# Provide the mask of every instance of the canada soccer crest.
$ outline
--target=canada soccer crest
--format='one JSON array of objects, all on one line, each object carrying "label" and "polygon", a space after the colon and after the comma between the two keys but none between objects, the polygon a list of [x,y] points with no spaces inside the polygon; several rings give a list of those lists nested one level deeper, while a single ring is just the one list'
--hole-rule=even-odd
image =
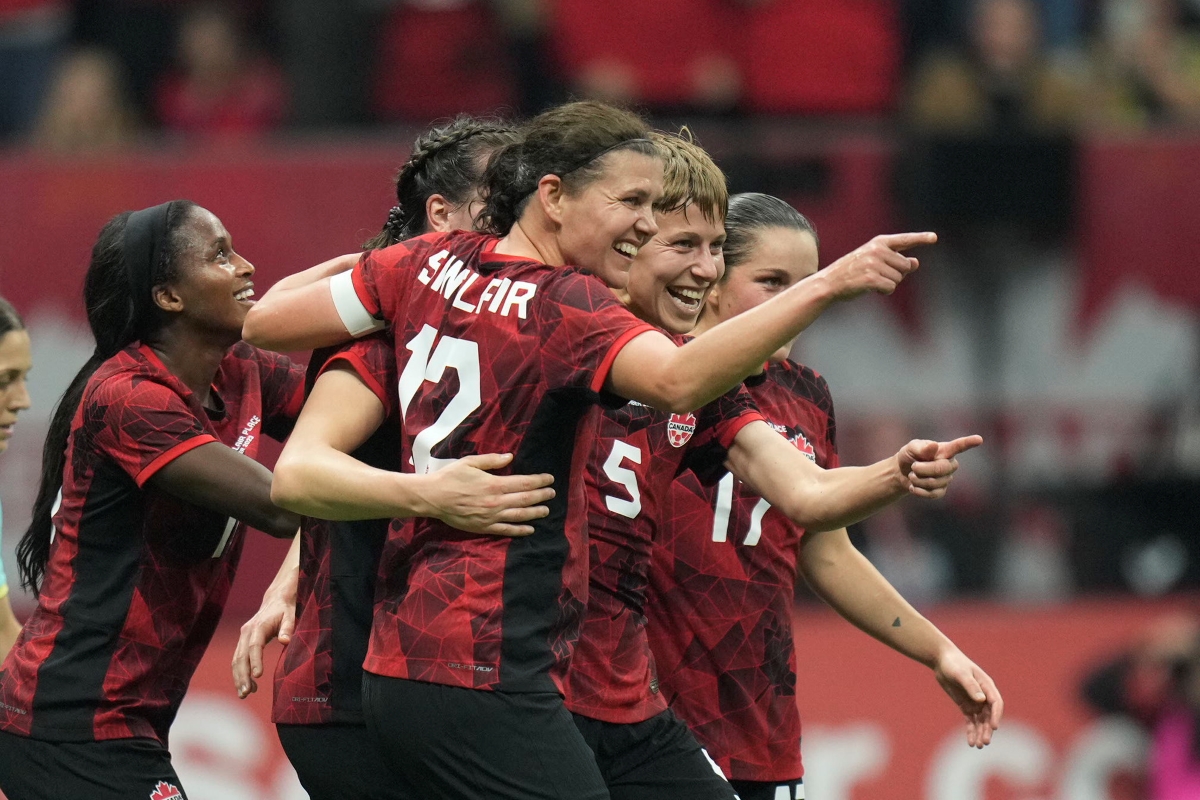
[{"label": "canada soccer crest", "polygon": [[149,796],[149,800],[183,800],[183,795],[180,789],[174,785],[163,781],[159,781]]},{"label": "canada soccer crest", "polygon": [[674,447],[678,448],[683,446],[690,440],[696,429],[696,418],[693,413],[679,414],[672,413],[667,425],[669,443]]}]

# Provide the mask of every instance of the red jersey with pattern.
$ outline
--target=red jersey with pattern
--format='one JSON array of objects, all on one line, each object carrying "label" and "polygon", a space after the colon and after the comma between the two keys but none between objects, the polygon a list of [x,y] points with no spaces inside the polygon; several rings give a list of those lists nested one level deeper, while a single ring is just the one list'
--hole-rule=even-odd
[{"label": "red jersey with pattern", "polygon": [[238,343],[221,360],[212,388],[217,410],[208,410],[147,346],[133,345],[102,364],[86,386],[68,438],[61,502],[53,520],[54,537],[37,605],[0,672],[0,730],[44,740],[79,741],[148,737],[164,742],[191,677],[219,621],[243,545],[244,526],[223,515],[186,503],[146,483],[164,466],[191,449],[217,441],[254,458],[262,434],[286,437],[302,403],[302,370],[285,357]]},{"label": "red jersey with pattern", "polygon": [[[330,723],[365,724],[361,701],[362,664],[366,655],[372,621],[377,571],[390,520],[330,521],[304,517],[302,527],[295,631],[277,663],[274,688],[273,721],[280,724],[306,725]],[[400,428],[396,408],[396,381],[394,347],[390,332],[381,332],[343,346],[314,352],[308,371],[309,390],[319,373],[337,364],[351,368],[384,404],[386,420],[380,428],[351,455],[375,468],[399,471]]]},{"label": "red jersey with pattern", "polygon": [[625,724],[645,721],[668,708],[660,691],[645,630],[645,604],[652,545],[674,476],[688,467],[721,468],[729,444],[744,425],[761,418],[745,388],[739,387],[692,414],[669,414],[635,402],[604,411],[584,479],[587,491],[590,576],[586,615],[568,674],[566,704],[571,712],[608,722]]},{"label": "red jersey with pattern", "polygon": [[392,323],[397,364],[404,469],[426,474],[468,454],[514,452],[510,473],[551,473],[557,490],[548,517],[533,522],[535,533],[518,539],[462,533],[435,519],[420,519],[389,536],[380,571],[389,579],[381,588],[365,669],[378,674],[472,688],[514,691],[559,691],[587,599],[586,507],[579,473],[590,449],[575,446],[576,438],[588,443],[608,371],[622,346],[652,328],[629,313],[599,280],[575,269],[492,253],[497,238],[471,232],[426,235],[364,256],[351,275],[363,308]]},{"label": "red jersey with pattern", "polygon": [[[800,752],[800,720],[795,698],[796,666],[791,620],[801,530],[730,476],[708,476],[692,471],[681,476],[670,489],[668,518],[654,547],[647,612],[649,635],[663,690],[673,710],[684,720],[729,779],[755,781],[791,781],[804,775]],[[828,469],[838,466],[833,402],[825,379],[806,367],[786,361],[745,382],[765,419],[819,465]]]}]

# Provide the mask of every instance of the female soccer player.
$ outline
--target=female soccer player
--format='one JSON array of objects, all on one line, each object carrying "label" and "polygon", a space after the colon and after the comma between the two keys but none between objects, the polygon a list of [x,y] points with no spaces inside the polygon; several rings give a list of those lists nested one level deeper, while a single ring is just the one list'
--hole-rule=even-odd
[{"label": "female soccer player", "polygon": [[[968,744],[983,747],[1002,718],[1003,702],[992,680],[926,619],[915,611],[851,544],[844,528],[807,531],[730,474],[716,482],[688,471],[675,482],[653,552],[647,626],[663,694],[732,781],[742,800],[803,798],[799,718],[795,698],[796,665],[791,620],[797,565],[816,592],[849,621],[894,649],[932,668],[939,683],[966,716]],[[707,299],[698,334],[758,306],[817,271],[817,239],[811,224],[783,201],[763,194],[734,196],[726,222],[725,273]],[[803,454],[825,468],[838,467],[832,399],[825,381],[812,370],[788,360],[789,346],[775,353],[764,373],[746,381],[761,414]]]},{"label": "female soccer player", "polygon": [[[464,232],[423,237],[365,256],[351,274],[293,290],[248,316],[245,331],[249,339],[279,347],[322,346],[376,327],[378,317],[393,323],[404,446],[402,462],[421,476],[479,450],[514,451],[513,471],[554,474],[559,492],[530,537],[513,539],[460,536],[435,521],[418,520],[406,536],[389,535],[382,571],[398,579],[377,605],[364,682],[364,708],[390,759],[425,797],[606,797],[603,782],[558,693],[587,590],[582,512],[573,475],[575,440],[586,440],[600,391],[683,412],[702,405],[739,382],[828,303],[873,290],[890,291],[916,263],[881,245],[824,281],[803,286],[749,318],[681,347],[628,313],[601,282],[565,264],[578,264],[614,287],[624,286],[631,260],[656,231],[651,206],[662,190],[662,162],[642,120],[611,107],[585,101],[550,110],[525,125],[522,142],[503,149],[489,162],[484,218],[499,237]],[[351,418],[326,407],[306,415],[277,466],[275,498],[296,511],[326,518],[369,514],[381,503],[375,472],[345,455],[367,437],[380,420]],[[911,235],[894,242],[906,246],[932,240],[932,235]]]},{"label": "female soccer player", "polygon": [[[712,765],[684,724],[670,712],[658,690],[645,631],[646,584],[655,529],[669,521],[663,511],[673,478],[684,468],[706,473],[723,471],[727,448],[734,453],[731,464],[737,474],[755,473],[763,493],[785,507],[796,523],[822,528],[860,517],[909,493],[941,494],[954,471],[953,455],[978,441],[972,438],[939,445],[929,458],[917,452],[936,443],[912,443],[893,458],[869,468],[824,473],[764,423],[748,392],[740,387],[690,415],[672,415],[635,403],[604,412],[585,476],[589,503],[589,543],[591,556],[588,607],[567,680],[566,704],[595,754],[613,800],[733,798],[735,792]],[[634,260],[623,300],[641,319],[675,335],[692,330],[701,311],[707,294],[722,274],[723,221],[727,204],[724,178],[707,154],[690,140],[663,135],[657,139],[667,155],[663,197],[656,206],[657,234]],[[889,470],[897,478],[890,486],[871,476]],[[937,468],[937,478],[902,479],[914,472],[926,476]]]},{"label": "female soccer player", "polygon": [[[234,660],[235,684],[243,698],[257,689],[255,679],[262,675],[262,647],[277,635],[287,646],[276,669],[273,716],[283,746],[310,798],[410,798],[402,778],[388,770],[364,722],[361,699],[362,669],[371,625],[376,576],[389,519],[332,522],[305,517],[299,539],[266,594],[260,611],[243,628]],[[513,128],[463,117],[419,136],[396,180],[397,203],[380,233],[364,246],[376,250],[423,233],[471,228],[479,206],[479,182],[488,157],[497,148],[517,140]],[[395,393],[395,361],[390,337],[378,333],[333,350],[316,351],[309,366],[308,379],[318,405],[327,391],[334,391],[342,413],[354,413],[356,400],[379,408],[378,394]],[[394,414],[352,455],[370,466],[399,471],[399,420]],[[511,456],[477,456],[464,460],[485,469],[505,465]],[[338,375],[317,375],[321,368],[354,370],[361,382]]]},{"label": "female soccer player", "polygon": [[[26,383],[26,378],[32,366],[31,346],[28,334],[19,315],[7,300],[0,298],[0,454],[7,449],[19,413],[31,406]],[[2,562],[0,562],[0,661],[1,663],[15,642],[21,626],[11,610],[8,585]],[[2,511],[0,511],[0,532],[2,529]]]},{"label": "female soccer player", "polygon": [[212,213],[183,200],[112,218],[99,235],[85,281],[85,302],[97,348],[67,390],[50,424],[34,518],[17,551],[23,583],[40,591],[38,604],[0,672],[0,785],[10,800],[65,797],[183,797],[166,746],[168,730],[196,665],[217,624],[242,547],[241,520],[280,537],[294,533],[299,518],[270,503],[270,472],[252,460],[262,433],[281,437],[299,409],[302,373],[285,358],[237,342],[252,292],[253,267],[234,252],[228,232]]}]

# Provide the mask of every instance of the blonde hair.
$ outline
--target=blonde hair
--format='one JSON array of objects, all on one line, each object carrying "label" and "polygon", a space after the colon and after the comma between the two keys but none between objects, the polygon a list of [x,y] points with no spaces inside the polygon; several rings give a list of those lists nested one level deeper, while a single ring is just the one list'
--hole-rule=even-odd
[{"label": "blonde hair", "polygon": [[724,221],[728,210],[729,195],[725,176],[706,151],[696,143],[690,130],[685,125],[677,135],[654,130],[650,137],[662,153],[664,161],[664,193],[653,209],[660,214],[684,210],[691,205],[698,206],[705,218],[711,222]]}]

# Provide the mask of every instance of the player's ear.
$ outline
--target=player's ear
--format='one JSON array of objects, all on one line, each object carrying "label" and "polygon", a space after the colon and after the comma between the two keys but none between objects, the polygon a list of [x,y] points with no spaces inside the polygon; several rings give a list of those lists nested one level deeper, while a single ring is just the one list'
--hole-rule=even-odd
[{"label": "player's ear", "polygon": [[433,194],[426,200],[426,217],[428,230],[432,232],[448,232],[452,229],[449,219],[455,208],[441,194]]},{"label": "player's ear", "polygon": [[537,186],[537,196],[545,214],[556,224],[561,224],[563,217],[563,204],[566,197],[565,187],[560,176],[549,174],[542,177]]},{"label": "player's ear", "polygon": [[170,312],[179,312],[183,310],[184,306],[183,300],[171,284],[160,284],[152,288],[152,298],[154,302],[160,309]]}]

